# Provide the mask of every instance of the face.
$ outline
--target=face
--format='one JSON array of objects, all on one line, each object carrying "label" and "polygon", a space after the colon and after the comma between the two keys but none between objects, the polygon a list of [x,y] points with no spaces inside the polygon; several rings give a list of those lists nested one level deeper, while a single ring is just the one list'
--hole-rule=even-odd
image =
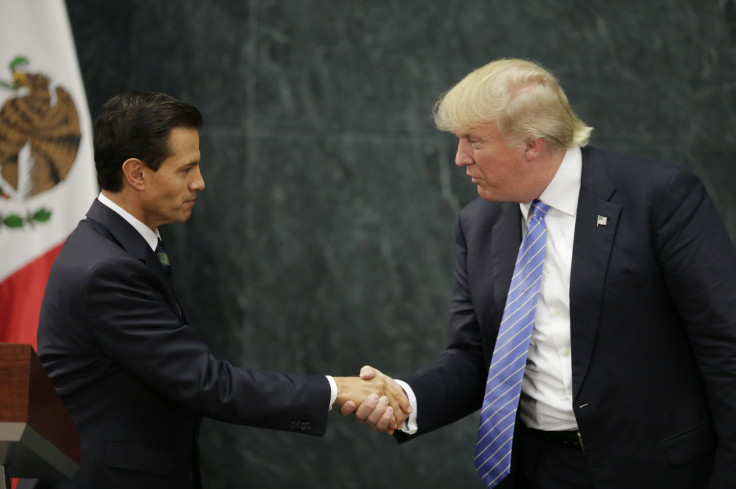
[{"label": "face", "polygon": [[172,154],[164,160],[156,172],[146,166],[142,167],[145,189],[141,196],[141,202],[143,214],[142,221],[152,229],[164,224],[187,221],[191,215],[195,202],[197,193],[205,188],[205,184],[200,171],[199,135],[197,129],[183,128],[175,128],[170,132],[169,141]]},{"label": "face", "polygon": [[513,202],[528,202],[539,196],[544,187],[539,188],[535,175],[535,168],[530,165],[528,148],[524,146],[518,147],[509,144],[493,122],[487,122],[455,132],[459,139],[455,162],[457,166],[465,167],[466,173],[477,186],[478,194],[483,198],[490,201]]}]

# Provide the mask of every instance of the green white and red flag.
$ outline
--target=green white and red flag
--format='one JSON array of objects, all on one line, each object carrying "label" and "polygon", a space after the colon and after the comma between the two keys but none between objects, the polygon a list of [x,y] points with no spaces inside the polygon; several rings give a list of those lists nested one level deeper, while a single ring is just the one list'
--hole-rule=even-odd
[{"label": "green white and red flag", "polygon": [[0,342],[31,343],[36,348],[36,331],[41,301],[51,265],[65,239],[84,215],[97,192],[93,155],[90,116],[64,0],[0,0]]}]

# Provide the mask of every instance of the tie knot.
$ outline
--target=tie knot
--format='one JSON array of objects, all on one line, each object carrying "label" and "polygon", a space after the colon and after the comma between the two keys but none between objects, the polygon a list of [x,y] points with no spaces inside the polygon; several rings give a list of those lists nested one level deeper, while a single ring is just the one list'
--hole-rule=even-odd
[{"label": "tie knot", "polygon": [[538,199],[535,199],[531,205],[531,210],[532,216],[535,216],[541,219],[544,218],[550,207],[549,205],[545,203]]}]

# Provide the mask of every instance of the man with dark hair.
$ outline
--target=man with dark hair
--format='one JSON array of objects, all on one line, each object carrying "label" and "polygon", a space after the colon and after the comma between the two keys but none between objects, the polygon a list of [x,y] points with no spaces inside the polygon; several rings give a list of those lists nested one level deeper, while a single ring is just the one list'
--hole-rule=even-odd
[{"label": "man with dark hair", "polygon": [[95,124],[94,144],[96,168],[100,187],[111,192],[119,192],[123,186],[123,176],[120,163],[126,160],[128,155],[135,154],[153,171],[157,171],[164,159],[170,154],[169,133],[171,129],[176,127],[200,130],[203,123],[202,116],[197,108],[162,93],[135,92],[115,96],[106,103]]},{"label": "man with dark hair", "polygon": [[41,310],[38,331],[39,357],[80,432],[82,466],[70,481],[22,481],[20,487],[107,489],[176,489],[201,487],[198,465],[197,437],[202,416],[228,422],[317,435],[324,434],[330,405],[341,405],[344,413],[351,412],[367,398],[392,404],[382,422],[392,429],[396,422],[391,411],[409,410],[408,401],[393,384],[381,379],[369,382],[356,378],[334,378],[322,375],[292,375],[238,368],[214,358],[197,332],[190,325],[169,281],[170,266],[158,236],[158,226],[187,220],[205,184],[200,171],[199,133],[202,119],[198,109],[164,94],[134,93],[116,96],[104,106],[95,126],[95,155],[101,194],[63,246],[51,270]]}]

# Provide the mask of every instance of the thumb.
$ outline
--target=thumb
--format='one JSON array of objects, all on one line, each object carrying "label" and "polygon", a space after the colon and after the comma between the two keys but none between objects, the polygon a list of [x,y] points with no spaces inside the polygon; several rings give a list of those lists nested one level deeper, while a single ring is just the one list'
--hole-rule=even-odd
[{"label": "thumb", "polygon": [[369,380],[375,377],[377,370],[370,366],[367,365],[363,367],[362,368],[360,372],[360,378],[364,380]]}]

